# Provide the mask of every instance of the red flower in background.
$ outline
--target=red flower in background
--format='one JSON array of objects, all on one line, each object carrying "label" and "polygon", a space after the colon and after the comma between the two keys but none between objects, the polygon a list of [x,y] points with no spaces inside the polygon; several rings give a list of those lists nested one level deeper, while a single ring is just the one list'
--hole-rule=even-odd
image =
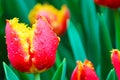
[{"label": "red flower in background", "polygon": [[116,9],[120,7],[120,0],[94,0],[95,3],[99,5],[106,6],[110,8]]},{"label": "red flower in background", "polygon": [[116,49],[114,49],[110,52],[112,52],[111,57],[112,63],[114,67],[119,80],[120,80],[120,51]]},{"label": "red flower in background", "polygon": [[32,28],[28,27],[24,24],[22,23],[18,23],[18,19],[16,18],[15,18],[11,20],[7,20],[6,29],[6,41],[8,53],[8,57],[10,61],[10,62],[14,68],[22,72],[30,72],[28,73],[42,72],[48,69],[53,66],[54,62],[55,62],[56,54],[56,50],[58,46],[60,40],[59,39],[55,33],[53,31],[51,27],[48,23],[46,19],[42,17],[39,17],[35,24],[33,24]]},{"label": "red flower in background", "polygon": [[38,20],[40,16],[44,16],[52,27],[53,27],[54,32],[58,35],[61,35],[66,31],[67,27],[67,19],[69,19],[70,15],[68,8],[64,5],[62,6],[61,10],[59,10],[52,6],[53,5],[46,4],[40,5],[42,4],[36,4],[34,8],[30,11],[29,15],[29,19],[32,24],[36,22],[35,21],[37,18]]},{"label": "red flower in background", "polygon": [[77,65],[72,74],[71,79],[72,80],[99,80],[99,79],[96,74],[93,66],[91,62],[87,60],[85,60],[84,63],[83,63],[79,61],[77,61]]}]

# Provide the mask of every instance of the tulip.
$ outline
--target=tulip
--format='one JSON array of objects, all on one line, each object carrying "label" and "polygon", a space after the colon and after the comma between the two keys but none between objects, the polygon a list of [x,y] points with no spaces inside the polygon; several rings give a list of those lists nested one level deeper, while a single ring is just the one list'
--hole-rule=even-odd
[{"label": "tulip", "polygon": [[31,23],[31,24],[35,23],[36,18],[37,19],[39,19],[40,16],[44,16],[52,27],[53,27],[53,31],[58,35],[61,35],[66,31],[67,27],[67,20],[70,16],[70,14],[68,9],[64,4],[61,9],[62,10],[58,10],[54,7],[52,5],[46,4],[40,5],[42,4],[36,4],[35,6],[30,12],[28,17]]},{"label": "tulip", "polygon": [[32,28],[28,27],[23,23],[18,23],[18,18],[16,18],[9,20],[6,21],[6,31],[5,29],[6,35],[6,40],[8,55],[8,59],[9,57],[10,62],[14,68],[22,72],[35,73],[42,72],[48,69],[53,66],[54,62],[55,62],[56,54],[56,50],[58,46],[60,40],[57,36],[52,29],[52,28],[44,17],[41,16],[36,22],[36,23],[32,25]]},{"label": "tulip", "polygon": [[120,7],[120,0],[94,0],[95,3],[99,5],[106,6],[110,8],[116,9]]},{"label": "tulip", "polygon": [[114,49],[110,52],[112,52],[111,57],[112,63],[115,69],[116,73],[118,77],[118,80],[120,80],[120,51],[116,49]]},{"label": "tulip", "polygon": [[85,60],[83,64],[81,61],[77,61],[77,65],[72,74],[71,79],[72,80],[99,80],[99,79],[96,74],[93,66],[91,62],[87,60]]}]

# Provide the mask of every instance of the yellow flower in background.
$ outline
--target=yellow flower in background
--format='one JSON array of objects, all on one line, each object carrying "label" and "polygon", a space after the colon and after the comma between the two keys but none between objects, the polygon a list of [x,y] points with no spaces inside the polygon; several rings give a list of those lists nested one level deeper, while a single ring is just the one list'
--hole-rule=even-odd
[{"label": "yellow flower in background", "polygon": [[67,27],[67,19],[69,19],[70,15],[69,11],[66,5],[63,5],[61,9],[61,10],[56,9],[55,7],[49,4],[42,4],[44,5],[40,4],[36,4],[32,10],[30,12],[28,17],[32,25],[33,24],[34,24],[37,18],[38,20],[40,16],[44,16],[52,27],[53,27],[53,31],[58,35],[61,35],[66,31]]}]

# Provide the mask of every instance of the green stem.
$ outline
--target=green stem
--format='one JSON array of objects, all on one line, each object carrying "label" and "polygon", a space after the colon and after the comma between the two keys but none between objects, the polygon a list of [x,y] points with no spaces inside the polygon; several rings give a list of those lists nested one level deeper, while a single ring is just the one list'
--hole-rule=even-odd
[{"label": "green stem", "polygon": [[34,80],[40,80],[40,74],[38,73],[34,73]]},{"label": "green stem", "polygon": [[60,57],[58,52],[57,50],[56,59],[56,65],[58,69],[60,63],[61,63]]}]

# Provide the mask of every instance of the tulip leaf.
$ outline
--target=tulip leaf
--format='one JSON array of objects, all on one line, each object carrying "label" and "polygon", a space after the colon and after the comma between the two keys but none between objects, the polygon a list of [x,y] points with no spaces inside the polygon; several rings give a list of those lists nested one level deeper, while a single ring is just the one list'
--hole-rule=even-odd
[{"label": "tulip leaf", "polygon": [[19,72],[18,73],[20,80],[33,80],[34,79],[34,75],[32,74],[25,73]]},{"label": "tulip leaf", "polygon": [[56,59],[56,66],[59,67],[60,62],[61,64],[60,56],[57,50]]},{"label": "tulip leaf", "polygon": [[116,35],[116,45],[119,50],[120,48],[120,30],[119,32],[120,28],[120,15],[118,10],[117,9],[114,13],[115,17],[115,27],[116,33],[115,31]]},{"label": "tulip leaf", "polygon": [[117,80],[116,74],[114,69],[115,68],[111,69],[108,75],[106,80]]},{"label": "tulip leaf", "polygon": [[[24,21],[25,23],[29,23],[28,18],[29,9],[28,4],[25,3],[26,0],[25,1],[23,0],[11,0],[13,1],[8,0],[4,0],[3,3],[4,4],[3,8],[5,11],[5,15],[7,15],[6,19],[7,18],[11,18],[16,17],[20,18],[20,21]],[[33,0],[29,1],[30,2]],[[31,3],[31,5],[32,5],[32,4]],[[14,5],[14,6],[13,7],[13,5]],[[16,14],[16,12],[17,12],[17,13]]]},{"label": "tulip leaf", "polygon": [[65,80],[66,68],[66,60],[65,58],[58,68],[53,77],[52,80]]},{"label": "tulip leaf", "polygon": [[88,59],[91,60],[95,67],[95,68],[100,64],[98,64],[100,61],[100,48],[99,33],[99,26],[97,17],[96,12],[94,1],[95,0],[80,0],[81,2],[80,7],[82,15],[82,23],[81,23],[84,30],[85,28],[85,33],[84,37],[85,35],[85,40],[86,44],[85,46],[86,54]]},{"label": "tulip leaf", "polygon": [[71,23],[73,22],[69,20],[68,25],[68,32],[67,30],[68,34],[68,35],[73,52],[74,56],[74,58],[77,60],[75,61],[79,60],[84,61],[85,58],[86,60],[86,56],[85,51],[83,46],[82,41],[77,30],[76,29],[73,23]]},{"label": "tulip leaf", "polygon": [[[67,64],[67,68],[66,66],[67,72],[66,71],[67,75],[68,80],[70,80],[70,77],[73,70],[76,65],[76,61],[74,59],[71,48],[69,48],[65,45],[62,43],[60,43],[58,48],[58,52],[62,60],[64,57],[68,60],[66,60]],[[65,40],[60,40],[63,41],[67,41]],[[66,37],[67,37],[67,36],[66,35]],[[70,47],[70,46],[69,45],[69,47]],[[59,65],[60,65],[60,64],[59,63]],[[71,66],[71,64],[72,64],[72,65]]]},{"label": "tulip leaf", "polygon": [[29,73],[24,73],[16,70],[15,68],[11,67],[11,69],[16,75],[19,79],[20,80],[33,80],[34,79],[34,75]]},{"label": "tulip leaf", "polygon": [[112,43],[110,37],[109,31],[107,27],[109,27],[105,24],[107,23],[105,20],[105,16],[106,18],[105,14],[99,15],[101,14],[98,15],[99,21],[100,25],[99,23],[100,29],[99,27],[100,32],[99,30],[100,33],[99,37],[100,35],[100,40],[101,46],[100,44],[101,48],[101,65],[100,63],[101,67],[101,79],[104,80],[105,80],[108,73],[112,67],[111,61],[110,58],[110,50],[112,50]]},{"label": "tulip leaf", "polygon": [[47,79],[51,80],[54,74],[56,67],[54,70],[54,65],[53,67],[46,71],[40,74],[40,76],[41,80],[49,80]]},{"label": "tulip leaf", "polygon": [[9,80],[19,80],[19,79],[9,66],[4,62],[3,61],[3,66],[5,71],[6,79]]}]

